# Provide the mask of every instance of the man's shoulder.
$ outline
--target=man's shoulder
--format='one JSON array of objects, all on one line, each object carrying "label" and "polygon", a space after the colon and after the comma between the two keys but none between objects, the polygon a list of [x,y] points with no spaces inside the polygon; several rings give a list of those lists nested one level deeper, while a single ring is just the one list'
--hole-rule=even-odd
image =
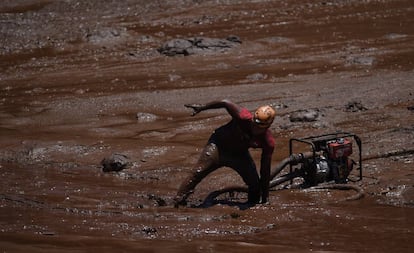
[{"label": "man's shoulder", "polygon": [[245,120],[252,120],[253,118],[253,116],[251,112],[246,108],[241,108],[239,114],[240,119]]}]

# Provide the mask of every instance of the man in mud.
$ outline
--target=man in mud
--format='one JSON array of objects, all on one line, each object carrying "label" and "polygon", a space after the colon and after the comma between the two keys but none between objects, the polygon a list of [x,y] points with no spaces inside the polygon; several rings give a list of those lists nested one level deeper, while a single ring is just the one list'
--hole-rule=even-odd
[{"label": "man in mud", "polygon": [[[235,170],[242,178],[248,187],[248,205],[252,206],[258,203],[267,203],[269,194],[269,183],[270,177],[271,159],[274,149],[275,142],[273,137],[269,128],[275,117],[275,110],[268,105],[257,108],[253,114],[246,109],[235,104],[227,100],[209,102],[205,105],[193,104],[187,104],[186,107],[193,109],[192,117],[202,111],[212,109],[225,108],[232,118],[231,121],[215,130],[209,139],[196,165],[190,175],[181,185],[175,199],[175,205],[185,205],[187,197],[191,194],[198,183],[210,173],[223,166],[229,167]],[[262,148],[260,171],[260,178],[257,172],[255,164],[249,152],[249,148]]]}]

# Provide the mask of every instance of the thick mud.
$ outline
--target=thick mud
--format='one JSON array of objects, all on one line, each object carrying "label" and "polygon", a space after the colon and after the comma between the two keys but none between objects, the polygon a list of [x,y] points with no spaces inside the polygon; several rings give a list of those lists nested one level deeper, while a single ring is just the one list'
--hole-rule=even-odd
[{"label": "thick mud", "polygon": [[[198,1],[194,0],[152,1],[80,1],[26,0],[22,1],[2,1],[0,8],[0,171],[2,182],[0,189],[0,249],[4,252],[134,252],[269,252],[273,251],[294,252],[411,252],[413,247],[414,209],[414,5],[411,0],[369,1],[259,1]],[[230,118],[224,110],[206,111],[193,118],[183,105],[187,103],[202,103],[226,98],[253,110],[266,102],[277,108],[278,116],[271,128],[277,141],[272,168],[287,156],[290,138],[330,133],[340,130],[356,133],[362,140],[363,181],[349,182],[363,188],[366,196],[359,200],[337,202],[355,193],[349,191],[305,190],[287,186],[274,189],[270,195],[270,203],[246,209],[239,203],[245,200],[244,194],[236,194],[220,204],[197,208],[210,193],[230,185],[243,185],[241,180],[232,170],[224,168],[213,173],[198,186],[187,207],[173,208],[172,201],[176,190],[195,162],[210,133]],[[197,49],[193,54],[170,56],[160,54],[159,48],[171,39],[202,38],[225,39],[230,36],[242,41],[231,47]],[[115,153],[129,156],[128,168],[117,172],[102,172],[101,160]],[[289,114],[310,108],[318,114],[309,122],[290,121]],[[261,153],[252,149],[253,156],[257,159]],[[357,178],[359,171],[354,171],[350,179]]]}]

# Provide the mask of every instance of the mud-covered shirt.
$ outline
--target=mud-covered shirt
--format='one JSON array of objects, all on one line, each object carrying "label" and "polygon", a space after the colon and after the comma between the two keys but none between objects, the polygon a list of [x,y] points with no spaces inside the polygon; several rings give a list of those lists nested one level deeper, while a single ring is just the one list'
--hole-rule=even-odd
[{"label": "mud-covered shirt", "polygon": [[242,153],[246,152],[250,148],[261,148],[264,156],[271,156],[274,150],[275,142],[270,130],[268,129],[262,134],[258,135],[254,135],[252,130],[253,126],[253,116],[250,111],[242,107],[237,117],[233,117],[231,121],[215,130],[210,140],[217,144],[220,148],[225,150],[226,152],[237,153]]}]

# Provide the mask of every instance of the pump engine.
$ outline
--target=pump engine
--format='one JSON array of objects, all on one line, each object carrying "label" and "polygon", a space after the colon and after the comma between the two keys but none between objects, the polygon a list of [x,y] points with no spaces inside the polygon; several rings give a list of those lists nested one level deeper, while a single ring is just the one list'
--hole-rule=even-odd
[{"label": "pump engine", "polygon": [[[349,175],[356,163],[350,156],[353,152],[353,143],[351,138],[353,138],[358,146],[359,154],[359,163],[360,179],[362,179],[362,175],[361,142],[360,138],[354,134],[350,133],[339,132],[337,133],[329,134],[304,138],[294,138],[290,140],[290,154],[293,155],[293,147],[295,142],[299,142],[307,144],[311,147],[311,155],[301,161],[299,171],[304,180],[306,185],[313,186],[325,182],[333,181],[342,184],[347,183]],[[290,164],[291,172],[293,164]]]}]

